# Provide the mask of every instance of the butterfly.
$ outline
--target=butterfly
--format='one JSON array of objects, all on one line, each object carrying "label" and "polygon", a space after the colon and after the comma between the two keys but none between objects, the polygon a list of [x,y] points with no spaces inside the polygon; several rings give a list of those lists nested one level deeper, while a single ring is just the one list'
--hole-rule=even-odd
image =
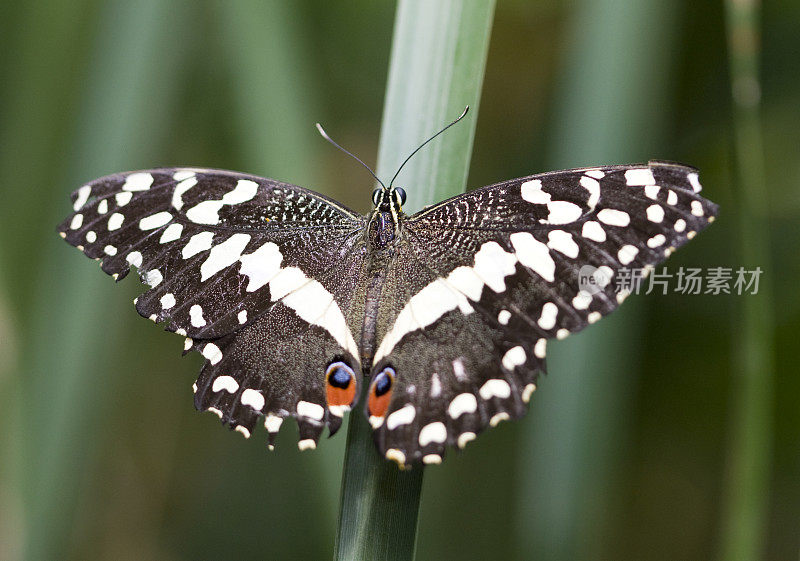
[{"label": "butterfly", "polygon": [[134,266],[149,289],[135,300],[137,312],[185,338],[184,352],[198,351],[206,360],[193,389],[196,409],[216,413],[224,424],[248,437],[262,418],[271,450],[284,418],[297,418],[300,449],[314,449],[326,426],[332,436],[361,397],[379,452],[400,465],[441,463],[447,447],[462,448],[486,428],[522,416],[544,370],[547,341],[577,332],[614,310],[626,298],[609,281],[591,290],[580,284],[580,268],[590,266],[611,280],[624,268],[653,268],[708,225],[716,216],[717,206],[701,197],[697,170],[676,163],[652,162],[645,164],[595,167],[545,173],[506,181],[461,194],[407,216],[403,211],[407,193],[391,183],[373,191],[371,213],[362,216],[325,196],[291,184],[236,172],[210,169],[168,168],[113,174],[85,184],[72,194],[73,212],[58,228],[61,237],[91,258],[100,260],[102,270],[120,281]]}]

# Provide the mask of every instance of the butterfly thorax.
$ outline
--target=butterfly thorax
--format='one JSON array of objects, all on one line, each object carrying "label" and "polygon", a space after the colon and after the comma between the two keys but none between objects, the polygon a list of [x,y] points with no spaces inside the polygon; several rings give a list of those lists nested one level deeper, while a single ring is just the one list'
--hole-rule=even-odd
[{"label": "butterfly thorax", "polygon": [[371,365],[376,345],[375,339],[379,305],[381,298],[384,281],[388,270],[397,253],[395,247],[401,236],[401,229],[405,215],[402,210],[402,205],[405,201],[405,192],[401,189],[391,188],[387,189],[376,189],[373,195],[374,208],[369,216],[366,233],[369,255],[367,269],[368,275],[364,306],[364,320],[362,326],[360,343],[361,361],[367,373]]}]

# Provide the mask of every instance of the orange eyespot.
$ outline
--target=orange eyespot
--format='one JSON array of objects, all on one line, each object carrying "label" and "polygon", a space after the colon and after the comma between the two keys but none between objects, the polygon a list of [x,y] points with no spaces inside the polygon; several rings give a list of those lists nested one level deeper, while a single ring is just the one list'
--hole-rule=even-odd
[{"label": "orange eyespot", "polygon": [[392,390],[395,380],[396,373],[394,369],[387,366],[375,377],[370,388],[368,402],[368,408],[370,416],[375,417],[383,417],[387,412],[391,398]]},{"label": "orange eyespot", "polygon": [[353,369],[343,362],[339,361],[330,364],[326,371],[327,402],[329,407],[334,406],[350,406],[354,400],[357,386]]}]

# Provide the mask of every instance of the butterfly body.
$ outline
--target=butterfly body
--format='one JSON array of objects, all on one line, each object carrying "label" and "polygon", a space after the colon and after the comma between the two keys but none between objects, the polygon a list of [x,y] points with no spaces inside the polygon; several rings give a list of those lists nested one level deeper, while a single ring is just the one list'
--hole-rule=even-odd
[{"label": "butterfly body", "polygon": [[262,418],[272,444],[284,418],[297,418],[301,449],[314,448],[326,425],[332,434],[340,427],[344,413],[357,404],[363,384],[368,384],[364,406],[380,453],[401,464],[440,462],[448,446],[463,447],[485,428],[522,415],[544,367],[546,341],[581,330],[616,308],[624,298],[609,281],[592,291],[579,283],[581,267],[592,266],[609,280],[625,267],[653,268],[713,220],[717,207],[700,196],[696,170],[676,164],[655,162],[629,166],[607,166],[547,173],[503,182],[460,195],[411,215],[404,214],[405,192],[398,187],[375,189],[372,211],[364,217],[310,190],[269,179],[218,170],[171,168],[111,175],[86,184],[73,194],[73,214],[58,227],[63,237],[91,257],[101,260],[103,270],[121,280],[133,265],[149,288],[135,303],[140,314],[187,338],[184,350],[200,352],[206,360],[195,387],[195,406],[216,413],[225,423],[248,437]]}]

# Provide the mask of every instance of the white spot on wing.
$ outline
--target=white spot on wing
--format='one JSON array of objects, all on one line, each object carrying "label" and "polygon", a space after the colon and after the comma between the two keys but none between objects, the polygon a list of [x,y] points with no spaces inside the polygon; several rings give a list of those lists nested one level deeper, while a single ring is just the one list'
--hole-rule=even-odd
[{"label": "white spot on wing", "polygon": [[212,365],[218,364],[223,357],[221,350],[213,343],[207,343],[204,347],[202,351],[202,355],[209,360]]},{"label": "white spot on wing", "polygon": [[676,232],[682,232],[686,229],[686,225],[687,225],[684,219],[679,219],[674,223],[674,228]]},{"label": "white spot on wing", "polygon": [[567,224],[578,220],[583,213],[582,209],[576,204],[566,201],[551,201],[548,205],[549,214],[546,222],[550,224]]},{"label": "white spot on wing", "polygon": [[155,229],[165,225],[171,221],[173,217],[171,213],[163,211],[141,219],[139,223],[139,228],[144,231]]},{"label": "white spot on wing", "polygon": [[231,191],[225,194],[221,200],[211,200],[203,201],[188,210],[186,213],[187,218],[192,221],[199,224],[209,224],[214,225],[219,223],[219,218],[218,213],[223,205],[236,205],[253,199],[257,193],[258,184],[250,180],[239,180],[235,188]]},{"label": "white spot on wing", "polygon": [[228,267],[239,260],[243,251],[251,239],[250,235],[242,233],[236,233],[223,242],[215,246],[211,249],[207,258],[201,266],[201,282],[206,280],[218,272]]},{"label": "white spot on wing", "polygon": [[618,258],[621,264],[626,265],[630,264],[636,257],[639,253],[639,249],[632,245],[628,244],[621,247],[618,253]]},{"label": "white spot on wing", "polygon": [[270,433],[274,433],[278,432],[283,421],[283,418],[276,415],[270,414],[265,417],[265,427]]},{"label": "white spot on wing", "polygon": [[462,393],[453,398],[448,407],[448,414],[451,418],[456,419],[464,414],[473,413],[477,410],[477,401],[474,395],[470,393]]},{"label": "white spot on wing", "polygon": [[555,264],[546,245],[535,239],[529,232],[518,232],[510,235],[510,239],[517,258],[521,264],[529,268],[546,280],[550,282],[554,282]]},{"label": "white spot on wing", "polygon": [[467,266],[460,266],[453,270],[447,277],[447,283],[466,296],[473,301],[479,301],[483,287],[483,281],[478,277],[473,269]]},{"label": "white spot on wing", "polygon": [[318,421],[322,420],[324,416],[324,409],[321,405],[305,401],[299,401],[297,404],[297,412],[298,416],[305,417]]},{"label": "white spot on wing", "polygon": [[144,275],[144,279],[145,283],[151,287],[155,287],[159,285],[163,280],[163,276],[161,272],[157,269],[150,270],[152,271],[147,271]]},{"label": "white spot on wing", "polygon": [[505,421],[511,419],[507,412],[501,412],[496,414],[490,419],[489,424],[493,427],[497,426],[500,422]]},{"label": "white spot on wing", "polygon": [[523,402],[528,403],[532,395],[536,388],[536,385],[532,383],[527,384],[523,390],[521,397]]},{"label": "white spot on wing", "polygon": [[445,443],[447,436],[447,431],[445,425],[441,422],[435,422],[427,425],[421,429],[418,440],[420,445],[424,447],[432,442],[437,443]]},{"label": "white spot on wing", "polygon": [[537,341],[534,347],[534,354],[537,358],[541,359],[545,358],[546,354],[546,347],[547,341],[544,337],[537,340]]},{"label": "white spot on wing", "polygon": [[[193,172],[188,172],[192,174],[178,183],[175,187],[172,198],[172,206],[178,210],[182,209],[183,205],[182,195],[197,184],[197,180]],[[177,179],[180,171],[173,176]]]},{"label": "white spot on wing", "polygon": [[673,191],[669,189],[667,199],[667,204],[674,206],[678,203],[678,198],[677,194]]},{"label": "white spot on wing", "polygon": [[483,244],[475,256],[475,263],[473,268],[478,276],[482,279],[485,284],[495,292],[499,293],[505,291],[505,286],[504,277],[514,273],[517,260],[513,254],[506,252],[497,242],[491,241]]},{"label": "white spot on wing", "polygon": [[558,311],[558,307],[553,302],[548,302],[543,305],[541,315],[537,322],[540,327],[545,330],[551,330],[555,325],[556,319]]},{"label": "white spot on wing", "polygon": [[97,208],[97,212],[100,214],[106,214],[108,211],[108,203],[107,199],[103,199],[98,203]]},{"label": "white spot on wing", "polygon": [[601,243],[606,240],[606,232],[598,222],[594,221],[588,221],[584,223],[582,230],[582,237]]},{"label": "white spot on wing", "polygon": [[431,388],[430,393],[431,397],[438,397],[441,393],[442,389],[441,382],[437,373],[433,373],[431,380]]},{"label": "white spot on wing", "polygon": [[538,179],[534,179],[522,183],[521,188],[521,195],[523,199],[531,203],[538,204],[545,204],[549,203],[551,199],[551,195],[542,190],[542,182]]},{"label": "white spot on wing", "polygon": [[243,325],[247,322],[247,315],[248,315],[246,310],[243,310],[238,313],[237,318],[239,323]]},{"label": "white spot on wing", "polygon": [[572,305],[575,309],[580,310],[584,310],[588,308],[592,300],[592,295],[588,292],[583,290],[579,290],[578,294],[574,297],[572,301]]},{"label": "white spot on wing", "polygon": [[663,221],[664,217],[664,210],[662,206],[657,204],[653,204],[646,209],[646,213],[648,220],[655,223],[659,223]]},{"label": "white spot on wing", "polygon": [[652,171],[648,168],[634,168],[626,171],[625,174],[626,182],[628,186],[642,186],[655,184],[655,180]]},{"label": "white spot on wing", "polygon": [[687,178],[695,193],[700,192],[702,188],[699,182],[699,178],[698,173],[694,172],[690,172],[692,173],[687,174]]},{"label": "white spot on wing", "polygon": [[125,191],[144,191],[149,190],[154,180],[153,176],[150,173],[142,172],[130,174],[127,178],[122,188]]},{"label": "white spot on wing", "polygon": [[589,193],[588,204],[590,210],[594,208],[599,200],[600,194],[600,185],[596,178],[589,176],[589,172],[586,172],[584,176],[581,177],[580,181],[580,185],[586,189]]},{"label": "white spot on wing", "polygon": [[515,367],[523,365],[527,359],[527,356],[522,346],[515,346],[507,351],[502,358],[502,363],[503,367],[510,371],[513,371]]},{"label": "white spot on wing", "polygon": [[205,326],[207,323],[203,315],[203,310],[201,306],[195,303],[190,309],[190,322],[192,326],[200,328]]},{"label": "white spot on wing", "polygon": [[283,257],[277,245],[271,242],[267,242],[252,253],[244,255],[240,258],[242,265],[240,269],[240,274],[249,277],[249,281],[246,291],[253,292],[259,289],[272,280],[274,276],[278,273]]},{"label": "white spot on wing", "polygon": [[166,293],[159,299],[163,310],[169,309],[175,306],[176,300],[174,294],[170,293]]},{"label": "white spot on wing", "polygon": [[504,399],[510,397],[511,393],[511,388],[507,381],[500,379],[488,379],[481,387],[479,391],[481,398],[485,400],[489,400],[495,397]]},{"label": "white spot on wing", "polygon": [[460,449],[465,448],[466,444],[476,438],[476,434],[473,432],[465,432],[460,434],[457,440],[457,444]]},{"label": "white spot on wing", "polygon": [[390,414],[386,419],[386,423],[387,429],[392,430],[400,426],[410,424],[414,419],[416,414],[416,410],[412,404],[408,404],[400,409]]},{"label": "white spot on wing", "polygon": [[86,203],[88,199],[91,192],[91,185],[85,185],[78,189],[76,200],[73,205],[73,208],[76,212],[82,208]]},{"label": "white spot on wing", "polygon": [[304,439],[299,441],[298,442],[298,449],[301,451],[308,450],[312,450],[316,448],[316,442],[312,439]]},{"label": "white spot on wing", "polygon": [[402,451],[393,448],[386,451],[385,456],[388,460],[394,461],[401,466],[405,465],[406,459],[405,455]]},{"label": "white spot on wing", "polygon": [[83,215],[79,213],[79,214],[74,215],[72,219],[70,224],[70,228],[73,230],[77,230],[78,229],[82,226],[83,222]]},{"label": "white spot on wing", "polygon": [[623,227],[627,226],[630,222],[630,217],[627,212],[615,209],[610,209],[606,208],[599,211],[597,215],[598,219],[602,222],[609,225]]},{"label": "white spot on wing", "polygon": [[201,252],[210,249],[212,245],[212,241],[214,236],[214,232],[204,231],[192,236],[182,250],[182,259],[188,259]]},{"label": "white spot on wing", "polygon": [[142,254],[138,251],[132,251],[127,255],[126,260],[129,264],[134,266],[138,268],[141,267],[143,260]]},{"label": "white spot on wing", "polygon": [[255,411],[261,411],[265,404],[265,397],[257,390],[248,388],[242,392],[240,400],[243,405],[252,407]]},{"label": "white spot on wing", "polygon": [[569,257],[574,259],[578,257],[579,252],[579,248],[577,244],[574,240],[572,234],[561,230],[553,230],[548,233],[548,246],[552,249],[556,250]]},{"label": "white spot on wing", "polygon": [[114,213],[109,217],[108,224],[108,230],[113,231],[119,229],[122,225],[124,221],[124,215],[118,213]]},{"label": "white spot on wing", "polygon": [[173,223],[168,226],[163,232],[161,237],[158,243],[163,244],[168,243],[176,240],[180,238],[183,229],[183,225],[179,223]]},{"label": "white spot on wing", "polygon": [[218,392],[224,390],[229,393],[233,394],[238,390],[239,386],[238,382],[230,376],[226,375],[222,375],[215,379],[212,385],[212,392]]},{"label": "white spot on wing", "polygon": [[498,322],[502,325],[507,325],[511,317],[511,313],[507,310],[503,309],[498,314]]},{"label": "white spot on wing", "polygon": [[121,192],[116,194],[115,195],[115,199],[118,207],[122,207],[126,205],[131,201],[133,194],[130,192]]},{"label": "white spot on wing", "polygon": [[461,358],[453,360],[452,364],[455,376],[457,380],[462,381],[467,380],[467,376],[463,362]]}]

